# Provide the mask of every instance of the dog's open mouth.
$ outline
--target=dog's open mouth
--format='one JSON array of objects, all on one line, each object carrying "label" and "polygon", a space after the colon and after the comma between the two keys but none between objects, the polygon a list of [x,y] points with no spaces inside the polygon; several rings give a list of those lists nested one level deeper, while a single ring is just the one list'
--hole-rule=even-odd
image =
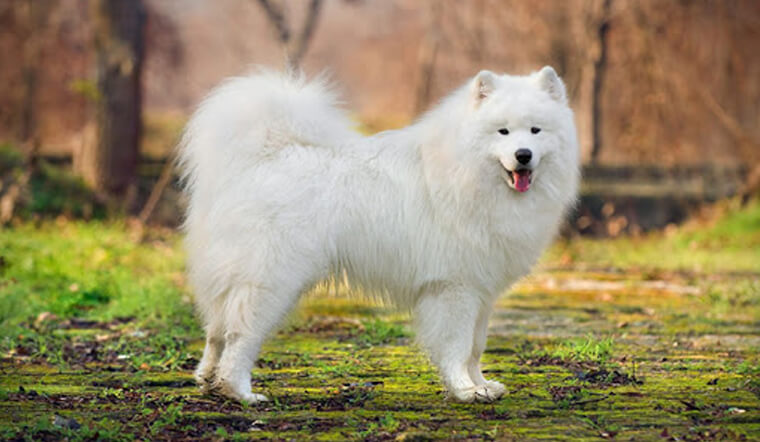
[{"label": "dog's open mouth", "polygon": [[507,173],[507,181],[510,187],[511,187],[519,192],[525,192],[529,189],[532,182],[532,170],[527,168],[518,168],[513,171],[507,170],[505,169]]}]

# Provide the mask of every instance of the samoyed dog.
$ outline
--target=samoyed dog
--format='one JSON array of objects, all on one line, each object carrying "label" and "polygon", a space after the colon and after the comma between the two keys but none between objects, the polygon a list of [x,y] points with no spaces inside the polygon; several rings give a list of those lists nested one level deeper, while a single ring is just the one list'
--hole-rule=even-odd
[{"label": "samoyed dog", "polygon": [[246,402],[266,401],[266,396],[251,391],[251,371],[265,339],[296,304],[300,295],[325,278],[344,277],[364,292],[386,298],[413,314],[416,339],[438,369],[449,396],[462,402],[493,401],[506,393],[503,384],[483,377],[479,361],[485,348],[488,320],[496,297],[529,271],[557,231],[565,210],[574,203],[579,180],[579,157],[576,130],[563,83],[550,66],[526,76],[509,76],[483,70],[409,127],[364,137],[352,129],[353,124],[336,103],[336,97],[324,80],[309,81],[298,75],[263,72],[227,80],[207,97],[189,122],[178,152],[189,198],[185,227],[189,277],[207,336],[204,354],[194,374],[201,387]]}]

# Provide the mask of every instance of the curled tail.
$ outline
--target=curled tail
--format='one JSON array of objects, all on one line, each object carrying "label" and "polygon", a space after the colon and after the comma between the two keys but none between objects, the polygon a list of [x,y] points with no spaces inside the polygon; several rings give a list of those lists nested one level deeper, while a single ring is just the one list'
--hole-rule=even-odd
[{"label": "curled tail", "polygon": [[323,147],[334,147],[358,135],[352,129],[353,124],[339,107],[337,97],[323,76],[308,82],[303,74],[284,74],[262,70],[250,75],[228,79],[209,94],[190,119],[178,148],[178,162],[186,188],[191,195],[197,187],[214,187],[215,178],[225,174],[226,165],[263,158],[284,147],[292,145]]}]

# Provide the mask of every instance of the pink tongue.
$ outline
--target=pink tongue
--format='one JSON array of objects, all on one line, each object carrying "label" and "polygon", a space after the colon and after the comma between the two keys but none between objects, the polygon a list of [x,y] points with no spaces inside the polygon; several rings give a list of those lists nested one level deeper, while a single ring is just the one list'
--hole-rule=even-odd
[{"label": "pink tongue", "polygon": [[515,186],[516,190],[520,192],[524,192],[528,190],[530,186],[530,174],[527,172],[514,172],[515,180]]}]

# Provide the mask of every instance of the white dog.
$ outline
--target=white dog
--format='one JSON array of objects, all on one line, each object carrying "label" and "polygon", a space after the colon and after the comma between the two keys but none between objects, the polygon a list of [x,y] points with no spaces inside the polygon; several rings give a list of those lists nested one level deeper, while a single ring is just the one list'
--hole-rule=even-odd
[{"label": "white dog", "polygon": [[202,388],[212,388],[232,398],[254,403],[268,398],[251,390],[251,370],[265,339],[295,305],[301,293],[328,277],[342,274],[366,292],[385,297],[413,313],[417,340],[437,367],[449,394],[459,401],[492,401],[505,393],[503,384],[483,378],[479,362],[485,347],[488,321],[495,298],[529,271],[552,238],[566,209],[575,202],[579,178],[579,156],[574,124],[563,83],[550,66],[528,76],[511,76],[482,71],[411,126],[366,137],[356,133],[323,80],[308,82],[300,76],[262,72],[228,80],[209,95],[189,122],[179,153],[190,199],[186,222],[189,275],[207,334],[206,348],[195,375]]}]

